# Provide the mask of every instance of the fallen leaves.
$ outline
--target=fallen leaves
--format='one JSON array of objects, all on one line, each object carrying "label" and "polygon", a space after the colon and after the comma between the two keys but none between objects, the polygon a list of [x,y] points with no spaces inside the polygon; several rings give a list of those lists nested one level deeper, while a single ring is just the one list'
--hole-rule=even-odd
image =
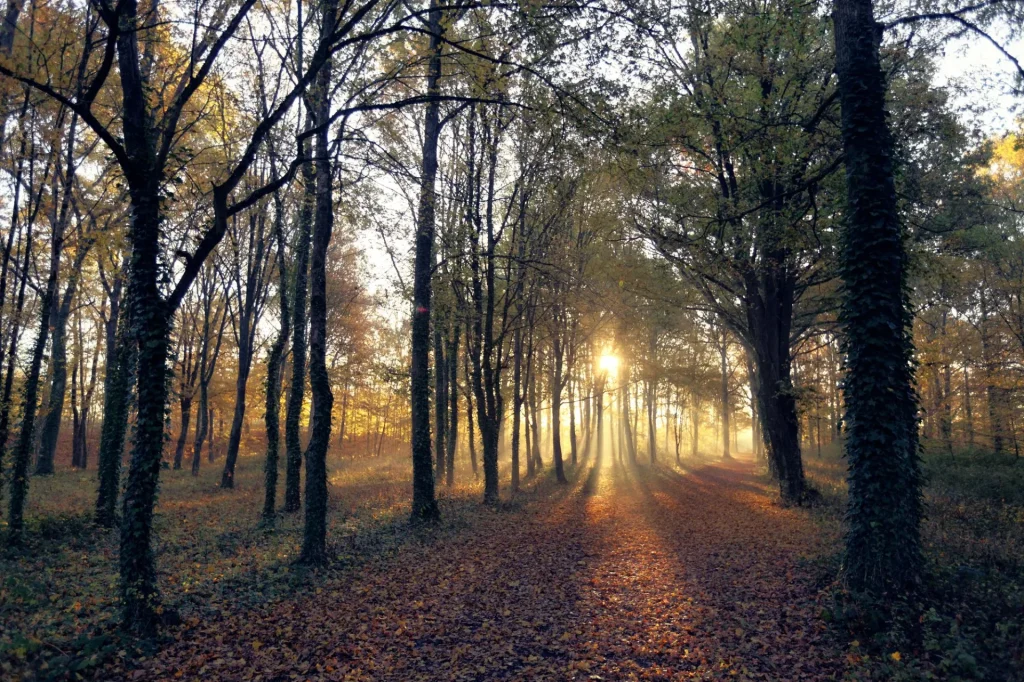
[{"label": "fallen leaves", "polygon": [[797,512],[773,506],[746,469],[713,468],[685,476],[671,470],[608,468],[601,471],[595,494],[582,494],[579,486],[538,498],[514,513],[479,509],[479,517],[463,531],[404,545],[394,554],[369,561],[355,573],[324,572],[293,596],[258,608],[242,608],[191,624],[174,633],[175,641],[140,666],[147,678],[212,676],[224,680],[533,680],[834,679],[844,665],[816,614],[815,591],[797,567],[798,555],[814,551],[815,529]]}]

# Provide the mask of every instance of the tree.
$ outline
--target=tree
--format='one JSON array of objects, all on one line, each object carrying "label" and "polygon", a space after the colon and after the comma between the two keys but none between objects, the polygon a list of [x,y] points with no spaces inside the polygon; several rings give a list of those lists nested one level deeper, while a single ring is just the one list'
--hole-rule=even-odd
[{"label": "tree", "polygon": [[443,12],[436,0],[430,0],[427,27],[429,38],[427,66],[426,94],[434,97],[424,106],[424,124],[419,202],[415,242],[415,260],[413,278],[413,307],[411,337],[411,413],[413,476],[412,517],[414,521],[433,521],[440,517],[434,490],[435,484],[431,451],[429,361],[432,284],[432,263],[434,255],[437,159],[440,130],[440,103],[437,98],[441,73],[443,33]]},{"label": "tree", "polygon": [[880,31],[874,17],[871,0],[837,0],[834,6],[836,69],[842,114],[842,136],[845,155],[848,215],[843,229],[842,274],[845,287],[842,314],[847,375],[844,382],[846,439],[845,450],[849,465],[849,497],[844,574],[850,587],[876,594],[894,594],[916,585],[922,568],[920,537],[921,481],[918,450],[917,395],[914,387],[912,325],[906,277],[907,259],[898,215],[893,165],[893,141],[886,118],[885,102],[886,86],[879,59]]}]

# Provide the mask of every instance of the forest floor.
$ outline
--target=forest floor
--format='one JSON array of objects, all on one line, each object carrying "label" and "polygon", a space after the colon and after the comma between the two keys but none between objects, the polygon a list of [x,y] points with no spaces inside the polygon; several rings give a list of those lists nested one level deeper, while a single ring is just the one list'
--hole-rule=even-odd
[{"label": "forest floor", "polygon": [[835,679],[841,670],[841,656],[829,641],[812,585],[800,561],[819,552],[819,535],[805,516],[774,506],[749,465],[706,467],[683,475],[674,470],[609,466],[592,469],[572,490],[517,511],[489,513],[471,531],[403,547],[395,556],[364,566],[358,574],[323,582],[313,600],[304,596],[194,624],[134,674],[147,680],[166,677],[285,680],[292,676],[345,680],[514,680],[739,678],[744,679]]},{"label": "forest floor", "polygon": [[[51,504],[37,509],[31,551],[0,560],[0,677],[61,680],[70,676],[106,680],[624,680],[738,679],[755,680],[926,679],[940,667],[923,664],[883,636],[870,653],[838,621],[834,581],[840,544],[841,487],[834,475],[841,467],[835,459],[808,460],[809,474],[824,492],[825,505],[816,511],[780,507],[768,482],[750,462],[622,467],[606,459],[600,466],[580,465],[568,486],[557,486],[546,476],[497,509],[482,508],[476,482],[441,492],[443,523],[433,528],[411,529],[405,519],[408,475],[401,463],[337,467],[332,479],[330,543],[337,560],[328,567],[307,572],[292,565],[301,531],[301,514],[282,518],[273,532],[255,527],[259,496],[257,463],[243,464],[235,492],[213,489],[213,471],[197,481],[184,472],[165,472],[158,524],[157,556],[164,600],[182,619],[149,648],[129,645],[116,632],[115,536],[92,527],[70,510],[85,501],[66,495],[61,475],[39,483],[33,493]],[[961,632],[937,640],[955,667],[956,646],[976,644]],[[994,678],[976,665],[977,675],[941,674],[930,679],[1019,679],[1011,668]],[[939,611],[934,625],[943,632],[962,618]],[[999,573],[1000,586],[1015,591],[1019,584]],[[1013,517],[1009,522],[1017,543],[1021,521]],[[1011,619],[1007,637],[1016,637],[1020,623]],[[1015,609],[1011,594],[1000,603]]]}]

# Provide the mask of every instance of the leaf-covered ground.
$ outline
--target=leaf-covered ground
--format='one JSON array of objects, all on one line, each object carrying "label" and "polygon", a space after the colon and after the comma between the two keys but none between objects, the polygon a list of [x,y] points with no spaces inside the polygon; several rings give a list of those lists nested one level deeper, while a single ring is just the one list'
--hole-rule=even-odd
[{"label": "leaf-covered ground", "polygon": [[831,551],[821,529],[804,512],[779,508],[747,464],[709,466],[693,470],[605,465],[584,470],[570,489],[544,489],[529,501],[496,511],[479,510],[463,527],[421,535],[348,571],[330,570],[309,578],[294,596],[188,617],[156,654],[126,667],[111,664],[100,674],[107,679],[328,680],[674,680],[678,679],[823,680],[841,678],[844,656],[821,619],[813,570],[805,561]]}]

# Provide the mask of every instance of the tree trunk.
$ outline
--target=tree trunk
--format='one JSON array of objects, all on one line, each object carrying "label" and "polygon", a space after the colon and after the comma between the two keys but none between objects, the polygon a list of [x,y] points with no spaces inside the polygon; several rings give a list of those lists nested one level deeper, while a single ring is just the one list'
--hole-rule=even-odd
[{"label": "tree trunk", "polygon": [[697,458],[699,453],[699,443],[700,421],[699,404],[695,399],[690,412],[692,427],[691,455],[693,458]]},{"label": "tree trunk", "polygon": [[475,478],[478,477],[478,465],[476,444],[475,423],[472,389],[468,388],[466,397],[467,421],[467,436],[469,443],[469,450],[472,468]]},{"label": "tree trunk", "polygon": [[634,435],[634,431],[631,423],[630,408],[629,377],[628,366],[625,366],[621,393],[622,395],[622,415],[626,452],[628,455],[630,463],[637,464],[637,456]]},{"label": "tree trunk", "polygon": [[[326,539],[328,494],[326,460],[332,424],[333,396],[326,362],[327,338],[326,264],[333,227],[333,177],[328,138],[328,126],[332,64],[329,58],[318,74],[313,98],[318,128],[316,135],[316,201],[310,265],[310,304],[309,373],[312,403],[310,436],[305,455],[306,472],[304,533],[299,562],[308,565],[322,564],[327,561]],[[337,20],[337,0],[322,0],[321,44],[334,32]]]},{"label": "tree trunk", "polygon": [[473,402],[473,388],[471,380],[471,375],[469,367],[469,349],[470,343],[468,327],[467,332],[466,351],[463,355],[463,373],[466,378],[466,413],[467,435],[471,465],[474,474],[474,478],[478,478],[478,468],[476,444],[475,431],[475,422]]},{"label": "tree trunk", "polygon": [[721,330],[723,337],[719,346],[721,377],[720,408],[723,447],[722,458],[727,461],[732,459],[730,449],[730,418],[731,406],[729,386],[729,372],[727,351],[728,347],[724,337],[725,331]]},{"label": "tree trunk", "polygon": [[76,347],[76,355],[73,360],[71,390],[70,395],[71,399],[72,421],[72,457],[71,464],[74,469],[85,469],[84,458],[81,448],[82,440],[81,430],[83,426],[80,420],[81,414],[79,409],[78,386],[78,378],[80,365],[80,361],[77,354],[81,351]]},{"label": "tree trunk", "polygon": [[[162,270],[159,264],[160,237],[159,180],[156,173],[147,172],[130,184],[132,207],[131,223],[132,245],[129,292],[131,339],[136,352],[137,382],[137,409],[133,444],[124,497],[120,539],[120,582],[123,625],[130,631],[147,636],[155,632],[159,602],[151,542],[153,513],[163,449],[164,417],[167,395],[167,361],[169,320],[159,289]],[[127,49],[135,51],[134,44]]]},{"label": "tree trunk", "polygon": [[522,331],[521,327],[517,327],[514,333],[513,344],[513,405],[511,447],[511,491],[514,495],[520,489],[520,454],[521,418],[523,405],[522,384],[522,363],[523,357]]},{"label": "tree trunk", "polygon": [[540,471],[543,467],[543,462],[541,456],[540,444],[541,440],[538,414],[536,378],[537,371],[534,367],[530,372],[528,387],[528,417],[532,434],[532,451],[531,456],[534,462],[534,469]]},{"label": "tree trunk", "polygon": [[339,448],[343,449],[345,437],[347,432],[348,406],[351,388],[347,379],[346,380],[343,391],[342,406],[342,410],[339,428],[339,433],[337,441]]},{"label": "tree trunk", "polygon": [[103,527],[112,528],[116,521],[116,508],[120,485],[121,464],[124,452],[130,399],[135,382],[136,349],[131,322],[131,300],[123,312],[121,296],[123,281],[120,276],[111,291],[109,317],[106,323],[106,370],[104,380],[104,406],[98,462],[98,491],[96,505],[96,523]]},{"label": "tree trunk", "polygon": [[183,458],[184,452],[189,430],[191,414],[192,398],[181,397],[180,402],[181,420],[179,437],[177,441],[173,462],[173,470],[180,470]]},{"label": "tree trunk", "polygon": [[551,416],[552,456],[554,464],[556,479],[559,483],[567,483],[564,471],[560,429],[561,421],[561,398],[563,378],[563,349],[560,331],[555,333],[553,341],[552,378],[551,397],[552,395]]},{"label": "tree trunk", "polygon": [[593,437],[592,421],[594,409],[594,403],[596,390],[596,386],[592,376],[588,370],[586,374],[590,381],[589,391],[585,399],[583,406],[583,421],[584,425],[583,444],[582,459],[586,460],[588,456],[591,446],[591,441]]},{"label": "tree trunk", "polygon": [[285,252],[283,201],[280,197],[275,197],[275,233],[277,244],[278,291],[280,310],[280,329],[269,353],[267,362],[265,423],[267,443],[267,451],[264,470],[265,480],[264,504],[261,516],[264,524],[272,524],[275,518],[277,486],[279,475],[280,422],[281,394],[283,371],[283,360],[290,332],[290,313],[288,300]]},{"label": "tree trunk", "polygon": [[[67,384],[67,326],[78,278],[73,272],[62,300],[51,319],[51,378],[47,409],[41,429],[38,455],[34,475],[53,475],[55,455],[62,420]],[[76,266],[81,268],[81,262],[76,258]]]},{"label": "tree trunk", "polygon": [[[50,327],[51,306],[57,292],[60,258],[63,235],[58,232],[56,227],[51,239],[50,267],[46,286],[41,297],[39,330],[33,349],[28,371],[24,380],[23,390],[21,426],[13,454],[13,463],[10,482],[10,495],[8,521],[8,542],[12,545],[21,545],[24,521],[23,515],[28,486],[28,471],[34,439],[35,418],[38,406],[38,393],[42,363]],[[23,276],[28,277],[27,271]]]},{"label": "tree trunk", "polygon": [[657,459],[656,446],[657,421],[656,408],[656,383],[653,377],[646,382],[646,397],[648,424],[649,456],[650,464],[654,465]]},{"label": "tree trunk", "polygon": [[922,562],[919,533],[921,506],[916,394],[914,390],[912,320],[906,278],[907,258],[898,216],[893,166],[893,144],[885,113],[885,79],[879,63],[880,26],[875,22],[871,0],[837,0],[834,6],[836,59],[849,210],[842,237],[841,270],[845,287],[841,319],[846,335],[847,376],[845,386],[849,499],[844,575],[851,588],[876,594],[900,594],[918,583]]},{"label": "tree trunk", "polygon": [[239,450],[246,407],[246,392],[248,379],[251,367],[252,353],[249,342],[250,336],[249,328],[250,324],[249,315],[240,315],[239,328],[238,369],[236,377],[234,413],[229,438],[224,467],[220,484],[222,488],[234,488],[234,470]]},{"label": "tree trunk", "polygon": [[963,381],[964,401],[965,417],[966,443],[969,448],[973,449],[975,442],[975,432],[972,406],[969,370],[966,363],[963,370]]},{"label": "tree trunk", "polygon": [[449,402],[449,426],[447,436],[446,486],[451,488],[454,484],[454,465],[458,436],[458,365],[459,343],[461,332],[456,324],[448,350],[448,369],[447,386]]},{"label": "tree trunk", "polygon": [[[411,516],[414,521],[434,521],[440,517],[435,495],[435,484],[431,451],[429,361],[431,306],[431,283],[434,255],[435,228],[437,156],[440,131],[440,103],[435,98],[425,105],[421,181],[415,240],[415,252],[411,341],[411,431],[413,470],[413,496]],[[427,27],[429,34],[426,95],[434,97],[440,92],[438,83],[441,74],[442,40],[442,13],[437,0],[430,0]]]},{"label": "tree trunk", "polygon": [[14,314],[11,319],[9,333],[10,339],[6,355],[7,363],[4,374],[3,394],[0,398],[0,494],[3,490],[2,485],[3,464],[5,457],[9,438],[13,388],[13,381],[18,347],[22,329],[19,323],[24,309],[25,295],[32,252],[32,221],[28,221],[24,233],[24,240],[23,258],[20,270],[21,274]]},{"label": "tree trunk", "polygon": [[[52,294],[45,300],[50,313],[49,320],[52,335],[51,352],[51,379],[47,408],[40,435],[39,453],[35,471],[35,475],[51,475],[54,471],[54,458],[62,419],[67,380],[66,329],[81,267],[88,249],[88,244],[79,243],[72,271],[64,297],[58,304],[57,293],[59,283],[55,282]],[[62,247],[70,209],[73,199],[73,184],[76,173],[75,160],[75,146],[78,117],[73,115],[69,126],[65,159],[64,177],[61,183],[61,201],[59,210],[53,212],[52,229],[58,252]],[[59,252],[56,261],[51,263],[52,268],[59,271]]]},{"label": "tree trunk", "polygon": [[535,475],[536,465],[536,460],[533,453],[533,431],[530,416],[529,390],[533,369],[533,341],[532,316],[531,314],[528,327],[528,337],[521,399],[523,410],[523,424],[525,432],[525,454],[527,466],[526,478],[531,478]]},{"label": "tree trunk", "polygon": [[989,302],[984,283],[979,292],[980,324],[979,322],[982,350],[982,355],[985,368],[985,390],[987,401],[990,440],[992,451],[999,456],[1005,452],[1005,413],[1002,390],[997,383],[999,364],[998,352],[993,341],[989,317],[990,311]]},{"label": "tree trunk", "polygon": [[286,408],[285,429],[286,457],[286,470],[284,512],[297,512],[301,505],[300,485],[302,461],[301,427],[300,423],[305,394],[307,343],[307,295],[310,243],[316,194],[315,176],[311,165],[307,163],[303,168],[304,191],[298,218],[298,231],[295,253],[295,276],[292,313],[292,371]]},{"label": "tree trunk", "polygon": [[439,326],[440,321],[435,315],[433,337],[434,380],[434,408],[435,426],[434,437],[435,481],[445,480],[446,448],[445,444],[448,401],[446,385],[447,374],[442,331]]},{"label": "tree trunk", "polygon": [[578,464],[578,450],[576,420],[576,403],[575,401],[576,397],[573,390],[574,382],[571,377],[567,385],[568,389],[568,395],[570,427],[570,450],[571,462],[574,467]]}]

